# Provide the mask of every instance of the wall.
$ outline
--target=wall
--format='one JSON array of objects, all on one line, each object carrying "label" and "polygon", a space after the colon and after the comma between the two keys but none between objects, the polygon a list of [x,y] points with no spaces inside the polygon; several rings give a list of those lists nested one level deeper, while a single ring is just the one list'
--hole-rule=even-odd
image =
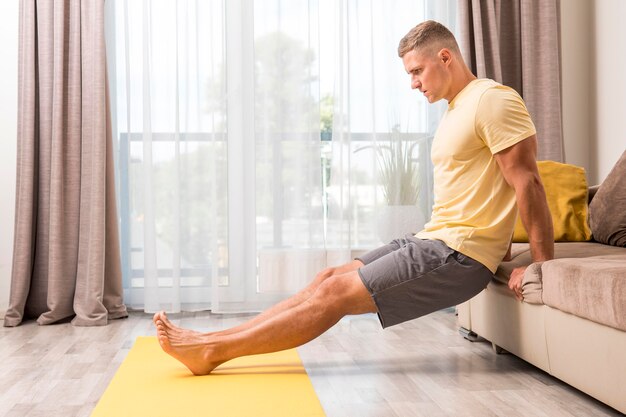
[{"label": "wall", "polygon": [[592,54],[590,50],[592,45],[588,31],[579,28],[588,28],[592,21],[591,12],[593,3],[586,0],[567,0],[561,2],[561,54],[563,130],[565,162],[584,167],[589,175],[591,166],[590,150],[593,145],[591,138],[591,119],[590,104],[588,98],[591,94],[591,68],[590,61]]},{"label": "wall", "polygon": [[626,2],[622,0],[598,0],[594,1],[582,0],[561,0],[562,79],[563,91],[563,120],[565,155],[566,162],[581,166],[587,170],[589,184],[597,184],[604,180],[619,157],[626,148],[626,132],[623,121],[626,116],[626,76],[626,26],[621,22],[626,15]]},{"label": "wall", "polygon": [[626,129],[624,123],[626,116],[626,53],[626,26],[623,21],[626,16],[626,0],[595,0],[591,14],[593,21],[591,26],[595,35],[593,40],[591,62],[591,78],[592,100],[590,104],[592,109],[591,132],[591,137],[594,142],[590,149],[590,162],[591,178],[599,182],[606,178],[610,170],[626,148]]},{"label": "wall", "polygon": [[15,186],[17,121],[17,62],[19,1],[14,0],[0,2],[0,54],[3,62],[0,66],[0,130],[1,134],[0,141],[0,205],[0,317],[3,317],[8,305],[14,229]]}]

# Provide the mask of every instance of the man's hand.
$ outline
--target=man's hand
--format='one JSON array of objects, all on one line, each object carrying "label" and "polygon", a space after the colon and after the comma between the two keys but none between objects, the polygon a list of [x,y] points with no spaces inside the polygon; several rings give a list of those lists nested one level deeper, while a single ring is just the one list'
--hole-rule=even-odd
[{"label": "man's hand", "polygon": [[514,269],[511,273],[508,283],[508,287],[514,292],[517,299],[521,301],[523,300],[522,288],[522,284],[525,272],[527,267],[519,267]]}]

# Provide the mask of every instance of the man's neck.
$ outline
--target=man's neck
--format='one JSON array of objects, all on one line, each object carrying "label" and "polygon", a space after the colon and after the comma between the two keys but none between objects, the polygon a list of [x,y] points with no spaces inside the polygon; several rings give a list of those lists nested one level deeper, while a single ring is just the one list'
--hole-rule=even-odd
[{"label": "man's neck", "polygon": [[447,98],[448,103],[454,100],[454,99],[458,94],[461,91],[471,82],[478,78],[473,75],[469,69],[465,68],[461,73],[460,77],[456,77],[456,82],[453,82],[450,91],[449,98]]}]

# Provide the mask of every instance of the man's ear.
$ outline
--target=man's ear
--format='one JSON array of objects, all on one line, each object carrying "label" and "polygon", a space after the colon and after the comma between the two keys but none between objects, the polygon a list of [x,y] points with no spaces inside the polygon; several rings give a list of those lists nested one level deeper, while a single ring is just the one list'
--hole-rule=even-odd
[{"label": "man's ear", "polygon": [[444,48],[440,50],[438,54],[439,58],[444,64],[448,64],[451,60],[452,59],[452,55],[450,51],[446,48]]}]

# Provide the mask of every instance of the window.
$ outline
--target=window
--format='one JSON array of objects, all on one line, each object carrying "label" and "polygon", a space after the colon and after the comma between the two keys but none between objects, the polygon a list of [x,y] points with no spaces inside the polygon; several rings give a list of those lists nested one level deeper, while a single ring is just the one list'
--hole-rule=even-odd
[{"label": "window", "polygon": [[384,202],[384,188],[379,181],[380,145],[397,139],[411,150],[410,162],[420,167],[420,209],[426,214],[430,208],[429,141],[442,108],[430,106],[408,88],[409,82],[395,51],[399,38],[426,15],[449,21],[455,10],[445,2],[324,0],[314,1],[193,0],[136,2],[117,0],[108,2],[107,39],[117,160],[124,282],[130,306],[157,309],[257,310],[304,285],[322,267],[350,259],[351,251],[368,249],[381,243],[375,227],[377,211]]}]

